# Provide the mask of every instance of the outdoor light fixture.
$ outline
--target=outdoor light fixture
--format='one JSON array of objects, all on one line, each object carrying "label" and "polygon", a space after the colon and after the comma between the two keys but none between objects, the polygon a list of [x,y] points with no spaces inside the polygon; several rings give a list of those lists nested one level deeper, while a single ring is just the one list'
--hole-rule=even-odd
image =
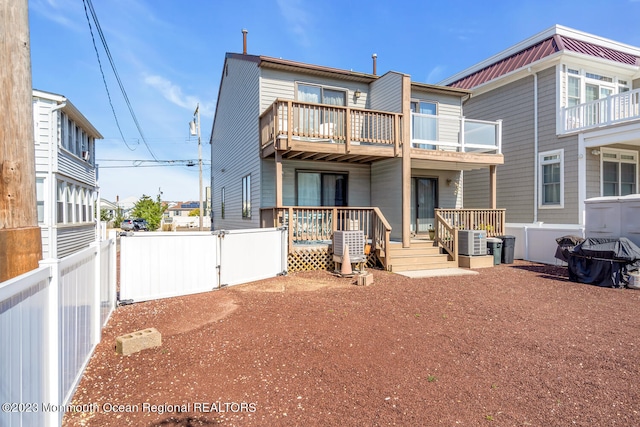
[{"label": "outdoor light fixture", "polygon": [[591,154],[594,155],[600,155],[600,151],[596,149],[595,149],[591,151]]},{"label": "outdoor light fixture", "polygon": [[354,93],[354,95],[355,99],[359,99],[361,95],[361,91],[357,89],[356,89]]}]

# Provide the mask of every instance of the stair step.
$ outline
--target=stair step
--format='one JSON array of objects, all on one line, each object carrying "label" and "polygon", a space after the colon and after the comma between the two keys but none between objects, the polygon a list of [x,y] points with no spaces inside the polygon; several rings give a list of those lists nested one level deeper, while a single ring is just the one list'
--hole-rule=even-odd
[{"label": "stair step", "polygon": [[410,248],[398,248],[392,247],[388,250],[392,257],[399,256],[413,256],[434,255],[440,254],[440,248],[435,246],[423,247],[412,247]]},{"label": "stair step", "polygon": [[432,255],[416,257],[410,256],[397,256],[391,257],[391,265],[426,265],[434,263],[443,262],[448,260],[448,255],[444,254],[439,254],[435,255]]},{"label": "stair step", "polygon": [[423,264],[418,266],[416,265],[397,265],[394,263],[391,267],[392,272],[412,271],[423,270],[439,269],[448,268],[457,268],[458,266],[455,261],[444,261],[440,262],[436,262]]}]

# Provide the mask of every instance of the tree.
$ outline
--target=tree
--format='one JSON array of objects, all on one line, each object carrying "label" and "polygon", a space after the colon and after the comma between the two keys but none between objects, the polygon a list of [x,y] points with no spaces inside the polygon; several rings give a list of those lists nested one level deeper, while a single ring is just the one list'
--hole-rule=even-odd
[{"label": "tree", "polygon": [[145,194],[135,204],[132,210],[132,217],[144,219],[146,220],[150,231],[156,231],[160,226],[161,220],[166,207],[162,202],[159,194],[155,201]]},{"label": "tree", "polygon": [[114,218],[113,217],[110,211],[104,208],[103,207],[100,211],[100,220],[104,222],[108,222],[112,220]]},{"label": "tree", "polygon": [[191,210],[188,215],[190,217],[199,217],[200,213],[200,212],[199,208],[194,208],[196,209]]}]

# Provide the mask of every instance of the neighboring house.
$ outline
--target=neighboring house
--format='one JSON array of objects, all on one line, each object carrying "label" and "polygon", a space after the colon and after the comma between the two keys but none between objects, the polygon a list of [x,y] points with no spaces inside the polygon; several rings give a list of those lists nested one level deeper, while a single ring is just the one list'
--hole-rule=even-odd
[{"label": "neighboring house", "polygon": [[[199,209],[199,201],[189,201],[185,202],[168,202],[168,207],[163,214],[163,220],[165,224],[173,224],[174,227],[189,227],[191,228],[198,227],[199,221],[199,215],[193,216],[188,215],[194,210]],[[206,215],[207,209],[207,203],[203,201],[203,211],[205,213],[203,217],[203,227],[209,230],[211,218]]]},{"label": "neighboring house", "polygon": [[[503,119],[503,151],[506,162],[497,169],[497,204],[507,209],[507,223],[584,224],[584,199],[601,196],[621,196],[638,193],[638,162],[640,146],[640,48],[621,43],[561,26],[555,26],[516,45],[441,82],[451,87],[471,90],[473,95],[463,106],[467,114],[489,120]],[[487,186],[487,173],[465,172],[464,202],[467,207],[482,207],[488,200],[481,190]]]},{"label": "neighboring house", "polygon": [[33,101],[37,202],[38,221],[41,227],[43,247],[43,258],[62,258],[87,247],[98,238],[96,225],[100,213],[95,211],[98,198],[97,171],[95,164],[95,139],[102,139],[102,135],[94,127],[66,97],[38,90],[33,90]]},{"label": "neighboring house", "polygon": [[[413,82],[408,74],[389,72],[379,77],[375,71],[371,74],[331,68],[269,57],[228,53],[225,58],[211,138],[212,178],[212,215],[216,229],[254,228],[284,224],[289,226],[290,251],[295,252],[303,242],[327,243],[336,230],[363,230],[373,252],[387,268],[394,270],[458,266],[453,224],[501,232],[503,210],[496,210],[495,188],[490,182],[478,191],[488,200],[486,205],[467,219],[453,218],[452,209],[463,208],[462,171],[481,170],[495,178],[496,167],[502,164],[500,121],[480,122],[464,117],[462,106],[470,91]],[[415,237],[428,239],[429,228],[437,229],[436,240],[440,246],[430,263],[417,256],[409,256],[408,249],[416,247]],[[329,267],[325,251],[300,264]],[[290,269],[296,269],[296,261],[290,257]]]}]

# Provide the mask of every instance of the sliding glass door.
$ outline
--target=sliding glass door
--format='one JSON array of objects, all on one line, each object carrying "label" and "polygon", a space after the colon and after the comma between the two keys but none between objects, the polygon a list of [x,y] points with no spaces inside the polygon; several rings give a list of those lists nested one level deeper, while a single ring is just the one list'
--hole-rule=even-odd
[{"label": "sliding glass door", "polygon": [[412,197],[411,204],[411,231],[415,233],[425,233],[434,226],[435,213],[435,209],[437,205],[438,196],[437,192],[438,182],[437,178],[424,178],[412,177],[411,188]]}]

